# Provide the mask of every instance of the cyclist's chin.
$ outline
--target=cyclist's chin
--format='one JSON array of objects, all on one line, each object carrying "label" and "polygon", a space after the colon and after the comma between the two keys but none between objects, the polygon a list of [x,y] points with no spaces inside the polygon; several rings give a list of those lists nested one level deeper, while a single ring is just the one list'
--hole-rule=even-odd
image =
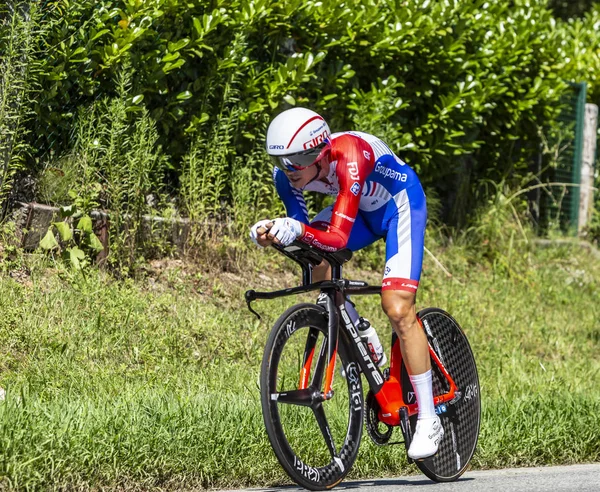
[{"label": "cyclist's chin", "polygon": [[300,176],[294,177],[295,176],[291,176],[287,179],[289,179],[290,183],[293,187],[297,189],[301,189],[306,185],[309,180],[310,179],[306,179],[304,176]]}]

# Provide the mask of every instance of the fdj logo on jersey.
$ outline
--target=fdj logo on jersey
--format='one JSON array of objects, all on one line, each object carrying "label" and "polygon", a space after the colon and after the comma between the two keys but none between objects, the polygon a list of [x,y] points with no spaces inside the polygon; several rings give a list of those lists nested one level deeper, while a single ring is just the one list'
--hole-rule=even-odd
[{"label": "fdj logo on jersey", "polygon": [[354,161],[355,162],[348,162],[347,167],[349,173],[351,178],[355,181],[359,181],[360,179],[358,166],[358,162]]}]

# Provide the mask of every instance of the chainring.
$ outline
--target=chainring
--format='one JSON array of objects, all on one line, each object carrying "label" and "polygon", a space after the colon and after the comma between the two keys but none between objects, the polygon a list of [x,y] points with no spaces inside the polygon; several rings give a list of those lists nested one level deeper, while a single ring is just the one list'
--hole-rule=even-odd
[{"label": "chainring", "polygon": [[[365,425],[368,435],[376,445],[382,446],[388,444],[393,432],[393,427],[380,421],[378,415],[380,407],[371,389],[367,395],[365,403]],[[385,429],[382,433],[382,426]]]}]

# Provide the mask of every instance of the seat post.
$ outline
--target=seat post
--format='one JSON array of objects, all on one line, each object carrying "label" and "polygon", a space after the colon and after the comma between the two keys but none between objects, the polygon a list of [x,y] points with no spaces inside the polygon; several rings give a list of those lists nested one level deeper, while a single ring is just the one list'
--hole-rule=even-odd
[{"label": "seat post", "polygon": [[339,264],[332,264],[332,280],[338,280],[342,278],[342,266]]},{"label": "seat post", "polygon": [[308,264],[301,264],[302,268],[302,278],[303,286],[306,286],[312,283],[312,265]]}]

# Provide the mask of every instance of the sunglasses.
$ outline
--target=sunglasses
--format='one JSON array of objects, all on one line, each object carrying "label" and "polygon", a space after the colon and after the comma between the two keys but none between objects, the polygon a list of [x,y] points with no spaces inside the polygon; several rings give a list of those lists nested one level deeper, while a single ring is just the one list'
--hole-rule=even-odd
[{"label": "sunglasses", "polygon": [[330,147],[328,142],[324,142],[316,147],[305,151],[283,156],[271,156],[274,165],[284,171],[291,172],[296,172],[311,166],[321,160],[326,154]]}]

